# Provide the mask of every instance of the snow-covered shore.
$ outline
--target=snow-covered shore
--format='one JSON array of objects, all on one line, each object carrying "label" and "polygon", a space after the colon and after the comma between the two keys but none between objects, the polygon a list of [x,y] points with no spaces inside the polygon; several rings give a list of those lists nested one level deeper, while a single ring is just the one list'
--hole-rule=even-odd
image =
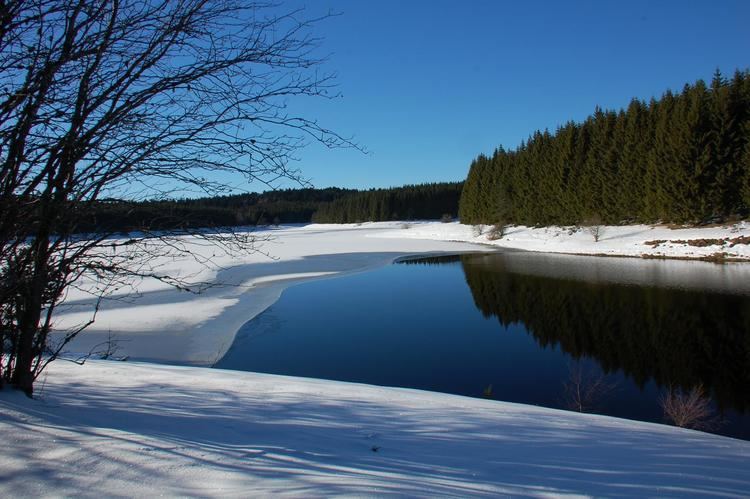
[{"label": "snow-covered shore", "polygon": [[[400,257],[426,253],[482,251],[510,248],[530,251],[617,256],[699,258],[723,254],[725,259],[750,259],[750,244],[704,244],[709,242],[750,238],[750,224],[742,223],[724,227],[698,228],[673,230],[666,227],[639,226],[605,227],[598,242],[584,229],[510,227],[502,240],[489,240],[487,227],[479,235],[476,228],[456,223],[424,222],[382,222],[344,225],[315,224],[257,232],[260,241],[270,236],[255,253],[227,254],[188,240],[185,244],[200,257],[168,258],[152,263],[159,272],[206,284],[207,289],[198,295],[182,292],[157,281],[133,282],[139,296],[104,301],[96,317],[96,321],[70,348],[83,354],[113,338],[117,341],[120,355],[142,360],[209,366],[222,357],[231,344],[238,329],[276,301],[285,288],[301,281],[363,271],[387,264]],[[91,319],[92,297],[74,289],[58,315],[57,327],[61,329],[82,324]],[[702,240],[703,246],[668,242]]]},{"label": "snow-covered shore", "polygon": [[[750,488],[750,443],[671,427],[441,394],[305,379],[130,362],[89,362],[83,367],[58,360],[37,384],[38,401],[7,391],[0,392],[0,433],[5,443],[0,453],[0,497],[63,496],[291,496],[370,495],[431,496],[501,495],[745,496]],[[195,296],[151,282],[133,282],[140,295],[105,302],[93,326],[72,347],[83,352],[112,336],[120,342],[120,355],[182,364],[209,365],[223,355],[240,326],[274,302],[286,287],[296,282],[368,270],[407,255],[444,252],[491,251],[495,247],[567,253],[696,258],[724,252],[731,258],[750,258],[749,244],[707,244],[750,236],[750,225],[678,230],[649,226],[606,227],[598,243],[584,229],[511,227],[503,239],[491,241],[470,226],[425,222],[291,227],[270,231],[273,238],[262,247],[276,259],[258,253],[227,255],[201,245],[194,246],[212,265],[205,267],[192,258],[154,262],[165,273],[173,272],[210,285],[204,293]],[[78,290],[68,297],[68,309],[61,315],[58,328],[87,320],[91,299]],[[745,273],[746,263],[722,266],[723,271]],[[699,246],[677,241],[696,240],[703,239]]]},{"label": "snow-covered shore", "polygon": [[508,226],[502,238],[495,240],[488,238],[491,226],[471,226],[454,223],[449,224],[429,223],[407,224],[403,234],[392,232],[383,236],[447,240],[486,244],[499,248],[510,248],[542,252],[606,256],[620,256],[648,258],[713,259],[750,261],[750,222],[740,222],[723,226],[705,227],[673,228],[657,225],[600,226],[599,231],[599,240],[595,241],[590,229],[586,227],[547,227],[537,228],[521,226]]},{"label": "snow-covered shore", "polygon": [[79,497],[147,497],[156,495],[206,497],[259,497],[402,496],[406,497],[527,495],[536,496],[616,496],[743,497],[750,488],[750,442],[665,426],[541,408],[410,390],[210,369],[98,361],[81,367],[61,361],[52,365],[47,380],[39,385],[40,399],[32,401],[17,393],[0,393],[0,431],[4,444],[0,453],[0,497],[74,496]]},{"label": "snow-covered shore", "polygon": [[[113,338],[117,341],[119,355],[141,360],[209,366],[221,358],[232,343],[236,332],[241,326],[274,303],[286,287],[301,281],[370,270],[407,255],[441,252],[487,251],[492,249],[473,244],[415,238],[381,238],[376,236],[398,229],[398,223],[375,224],[287,227],[255,233],[260,242],[256,252],[230,254],[188,238],[183,244],[195,255],[174,259],[170,256],[150,262],[157,271],[166,275],[179,275],[188,282],[202,283],[205,289],[199,294],[186,293],[154,280],[133,282],[132,286],[139,294],[128,296],[115,294],[101,304],[94,323],[70,347],[75,352],[86,353]],[[72,290],[60,312],[55,326],[59,329],[72,328],[91,320],[94,298],[79,290]]]}]

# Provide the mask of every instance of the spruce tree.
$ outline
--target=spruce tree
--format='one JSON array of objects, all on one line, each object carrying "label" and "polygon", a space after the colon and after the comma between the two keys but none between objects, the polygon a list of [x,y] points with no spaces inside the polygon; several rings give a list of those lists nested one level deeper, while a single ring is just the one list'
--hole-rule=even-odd
[{"label": "spruce tree", "polygon": [[633,220],[645,222],[699,222],[717,217],[747,216],[750,205],[749,143],[750,139],[750,77],[747,71],[737,71],[729,82],[717,70],[709,87],[702,80],[684,87],[679,94],[668,91],[647,103],[633,99],[627,109],[616,111],[598,109],[580,124],[569,123],[554,132],[536,132],[514,150],[497,149],[491,157],[480,155],[472,162],[460,203],[460,217],[466,223],[494,223],[498,217],[507,218],[507,222],[531,225],[577,223],[596,212],[609,223]]}]

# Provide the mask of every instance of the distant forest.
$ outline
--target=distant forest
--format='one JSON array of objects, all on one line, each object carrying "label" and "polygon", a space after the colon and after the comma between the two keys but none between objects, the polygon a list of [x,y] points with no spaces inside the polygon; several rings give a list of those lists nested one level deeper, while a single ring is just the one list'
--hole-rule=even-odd
[{"label": "distant forest", "polygon": [[513,223],[529,225],[576,225],[590,219],[612,224],[632,222],[651,222],[700,223],[708,221],[747,217],[750,206],[750,73],[738,70],[730,81],[726,79],[717,70],[710,85],[701,80],[684,87],[681,93],[666,92],[660,99],[645,101],[634,99],[624,111],[597,110],[582,123],[568,122],[554,133],[538,131],[514,150],[497,149],[491,156],[481,155],[472,162],[461,200],[459,213],[462,223]]},{"label": "distant forest", "polygon": [[700,80],[677,93],[667,91],[660,99],[632,100],[627,108],[618,111],[598,109],[582,123],[568,122],[554,133],[538,131],[514,150],[499,148],[490,156],[481,155],[472,161],[466,182],[421,184],[384,189],[357,190],[336,188],[316,189],[292,189],[196,199],[136,202],[114,200],[98,202],[79,217],[79,232],[103,231],[155,230],[310,222],[330,223],[447,218],[458,215],[464,224],[572,225],[590,223],[622,224],[635,222],[700,223],[750,216],[750,71],[737,71],[729,81],[717,71],[709,85]]},{"label": "distant forest", "polygon": [[438,219],[447,214],[454,218],[457,214],[462,182],[415,185],[383,189],[359,190],[332,188],[319,189],[305,188],[192,199],[133,202],[118,200],[100,201],[78,217],[78,232],[123,232],[135,230],[168,230],[196,228],[317,222],[332,223],[421,219]]},{"label": "distant forest", "polygon": [[323,223],[346,223],[368,221],[431,219],[456,216],[458,209],[463,183],[438,183],[406,186],[399,188],[369,190],[342,197],[324,205],[313,215],[313,221]]}]

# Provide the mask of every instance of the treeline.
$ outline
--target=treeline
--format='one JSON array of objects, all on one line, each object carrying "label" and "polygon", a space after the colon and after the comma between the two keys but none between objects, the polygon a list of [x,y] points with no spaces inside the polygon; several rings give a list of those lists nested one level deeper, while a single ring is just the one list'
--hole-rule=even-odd
[{"label": "treeline", "polygon": [[373,189],[346,196],[321,206],[311,220],[321,223],[347,223],[369,221],[405,220],[424,219],[435,219],[449,216],[454,218],[457,214],[463,183],[433,183],[385,189]]},{"label": "treeline", "polygon": [[313,214],[322,205],[344,196],[356,193],[358,191],[336,188],[317,189],[308,188],[280,190],[267,192],[189,199],[142,201],[102,200],[79,216],[79,232],[107,232],[141,230],[177,230],[181,229],[310,222]]},{"label": "treeline", "polygon": [[662,222],[696,223],[733,217],[747,217],[750,206],[750,72],[738,71],[727,81],[717,70],[710,85],[700,80],[684,87],[681,93],[666,92],[661,98],[646,102],[634,98],[626,110],[606,111],[599,109],[582,123],[569,122],[554,133],[538,131],[515,150],[498,149],[490,156],[481,155],[472,162],[461,200],[459,213],[462,223],[513,223],[529,225],[578,224],[591,217],[612,224],[627,222]]},{"label": "treeline", "polygon": [[77,232],[125,232],[137,230],[176,230],[192,228],[226,227],[254,225],[258,226],[316,222],[331,223],[377,221],[399,219],[438,219],[444,214],[457,215],[462,183],[437,183],[365,191],[336,188],[314,189],[291,189],[205,198],[132,202],[120,200],[104,200],[86,208],[76,216]]}]

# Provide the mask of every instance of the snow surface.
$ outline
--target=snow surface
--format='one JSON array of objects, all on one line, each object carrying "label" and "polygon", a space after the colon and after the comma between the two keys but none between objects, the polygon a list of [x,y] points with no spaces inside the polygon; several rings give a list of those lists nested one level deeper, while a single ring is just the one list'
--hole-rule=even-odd
[{"label": "snow surface", "polygon": [[124,362],[91,361],[83,367],[64,362],[54,363],[36,401],[17,393],[0,392],[0,432],[4,444],[0,453],[0,496],[148,497],[153,496],[254,497],[406,496],[410,497],[527,495],[534,496],[613,496],[746,497],[750,487],[750,442],[647,423],[413,390],[229,371]]},{"label": "snow surface", "polygon": [[[118,354],[141,360],[210,366],[225,354],[240,327],[275,302],[286,287],[305,280],[374,269],[406,255],[447,252],[488,251],[505,248],[562,253],[638,256],[642,255],[697,258],[725,252],[728,257],[750,259],[750,244],[701,246],[664,243],[657,246],[643,244],[655,240],[723,239],[750,236],[750,224],[745,222],[725,227],[677,229],[655,226],[605,227],[600,241],[596,243],[586,229],[510,227],[503,239],[492,241],[487,239],[488,226],[477,236],[475,227],[452,223],[427,222],[382,222],[358,224],[314,224],[257,232],[261,251],[241,254],[229,254],[187,237],[184,243],[196,256],[177,258],[171,255],[151,262],[163,275],[181,275],[190,282],[201,283],[207,288],[199,295],[177,290],[155,280],[135,280],[105,301],[97,314],[95,323],[69,347],[82,354],[98,349],[111,338],[117,341]],[[92,316],[92,297],[87,293],[83,290],[73,290],[59,311],[55,326],[61,331],[86,323]],[[723,272],[737,273],[738,280],[745,280],[747,272],[729,268]],[[707,283],[716,272],[714,265],[706,265]],[[748,269],[745,264],[733,267]]]},{"label": "snow surface", "polygon": [[[206,289],[199,294],[186,293],[154,280],[135,280],[103,302],[93,324],[69,346],[71,350],[83,354],[98,349],[112,337],[117,343],[119,355],[141,360],[209,366],[221,358],[231,345],[240,327],[275,302],[285,288],[300,281],[369,270],[384,265],[402,256],[435,252],[486,251],[492,249],[471,244],[417,239],[372,237],[399,227],[397,223],[288,227],[256,233],[261,245],[258,252],[228,254],[199,241],[185,240],[184,245],[195,254],[176,259],[172,255],[153,261],[153,266],[164,275],[180,275],[188,281],[202,284]],[[82,290],[73,290],[59,310],[55,326],[59,330],[76,327],[91,320],[94,300],[83,283]],[[89,289],[96,288],[95,283],[90,283]],[[130,290],[131,296],[122,296]]]},{"label": "snow surface", "polygon": [[[613,226],[602,226],[600,238],[597,243],[586,227],[543,227],[509,226],[503,238],[492,241],[487,238],[491,226],[471,226],[454,223],[431,223],[413,224],[406,230],[380,234],[379,237],[411,238],[460,241],[491,245],[498,248],[512,248],[541,252],[615,256],[682,258],[696,259],[711,256],[717,253],[725,253],[727,258],[750,260],[750,244],[738,244],[733,246],[730,242],[699,247],[675,241],[685,241],[707,239],[732,239],[744,236],[750,238],[750,222],[740,222],[723,226],[690,228],[671,228],[667,226],[639,225]],[[648,245],[643,243],[662,240],[668,241],[657,245]]]},{"label": "snow surface", "polygon": [[[671,427],[426,392],[256,374],[127,362],[89,362],[82,367],[59,360],[36,385],[41,398],[33,401],[11,391],[0,392],[0,497],[55,496],[262,496],[399,495],[403,496],[470,495],[746,496],[750,490],[750,443]],[[178,291],[155,281],[135,280],[104,302],[94,324],[70,346],[83,353],[111,337],[119,342],[119,355],[179,364],[212,365],[229,348],[239,327],[273,303],[287,286],[304,281],[368,270],[407,255],[444,252],[489,251],[499,247],[551,252],[637,256],[648,255],[695,258],[721,252],[733,257],[750,258],[748,245],[695,247],[681,243],[643,244],[653,240],[724,239],[750,235],[746,222],[726,227],[675,230],[648,226],[606,227],[599,243],[583,229],[512,227],[503,240],[489,241],[474,228],[454,223],[388,223],[309,225],[257,233],[266,253],[227,254],[188,238],[184,242],[199,258],[165,257],[152,263],[163,272],[209,285],[199,296]],[[84,282],[68,296],[56,326],[62,330],[90,319],[92,299],[85,291],[98,283]],[[748,264],[704,265],[706,276],[720,272],[748,282]],[[643,265],[666,265],[670,262],[648,260]]]}]

